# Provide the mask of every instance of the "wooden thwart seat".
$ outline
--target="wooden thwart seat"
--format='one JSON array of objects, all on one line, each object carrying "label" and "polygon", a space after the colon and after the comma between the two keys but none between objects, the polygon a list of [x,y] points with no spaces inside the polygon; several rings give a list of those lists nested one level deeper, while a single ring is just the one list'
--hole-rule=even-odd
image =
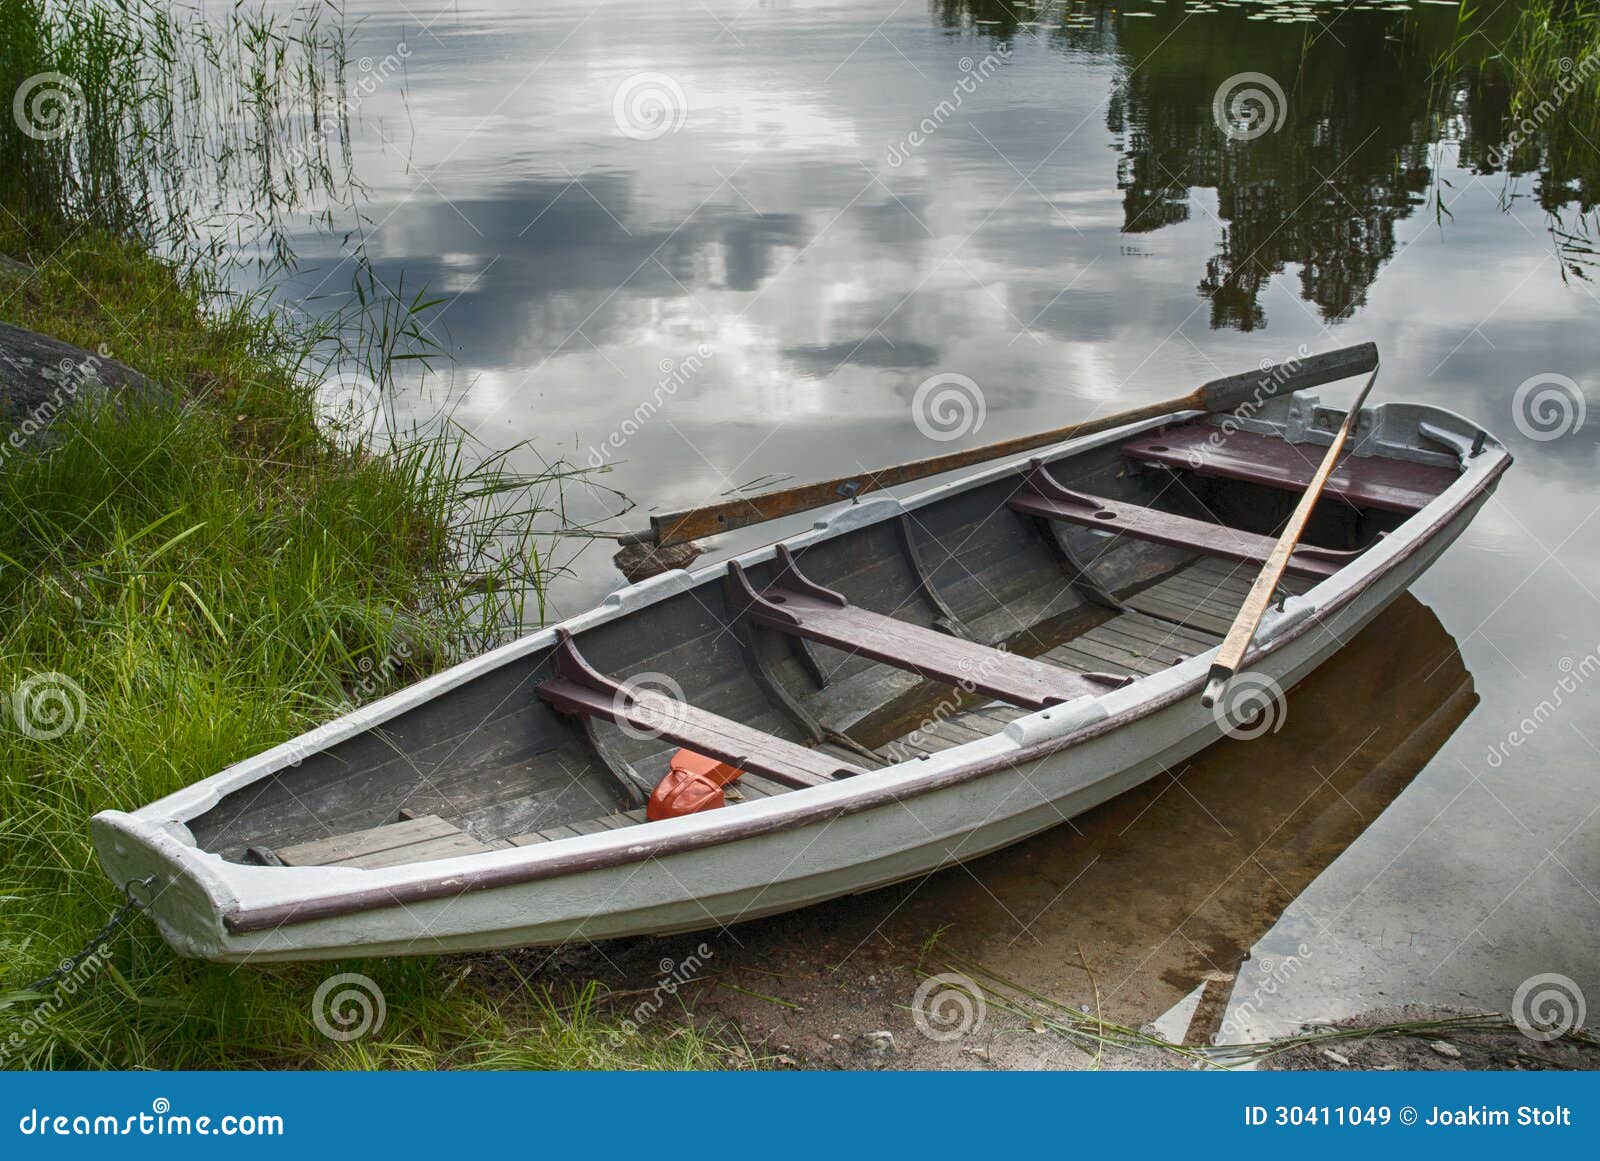
[{"label": "wooden thwart seat", "polygon": [[559,644],[554,655],[558,676],[542,683],[536,691],[560,712],[597,718],[651,733],[747,771],[759,773],[790,787],[800,788],[831,783],[836,779],[865,773],[865,769],[651,690],[631,688],[596,671],[579,653],[569,632],[559,630]]},{"label": "wooden thwart seat", "polygon": [[948,683],[1029,709],[1039,709],[1127,685],[1129,678],[1108,673],[1071,671],[877,613],[849,603],[843,595],[806,579],[786,545],[777,545],[779,571],[775,579],[758,593],[737,560],[729,563],[730,598],[735,619],[745,618],[766,627],[876,660],[933,680]]},{"label": "wooden thwart seat", "polygon": [[[1226,433],[1208,424],[1192,423],[1149,434],[1123,443],[1122,452],[1132,459],[1191,471],[1200,476],[1228,479],[1299,492],[1308,487],[1326,449],[1314,444],[1294,445],[1276,437],[1241,431]],[[1323,489],[1324,495],[1340,499],[1358,508],[1374,508],[1411,514],[1423,508],[1453,483],[1458,474],[1451,469],[1378,457],[1356,457],[1347,453],[1341,457]]]},{"label": "wooden thwart seat", "polygon": [[[1023,488],[1008,503],[1012,509],[1025,514],[1060,521],[1253,564],[1265,563],[1276,543],[1275,538],[1130,503],[1073,491],[1057,482],[1042,464],[1036,460]],[[1333,575],[1338,569],[1361,554],[1358,550],[1349,552],[1302,545],[1292,555],[1287,569],[1291,574],[1321,579]]]}]

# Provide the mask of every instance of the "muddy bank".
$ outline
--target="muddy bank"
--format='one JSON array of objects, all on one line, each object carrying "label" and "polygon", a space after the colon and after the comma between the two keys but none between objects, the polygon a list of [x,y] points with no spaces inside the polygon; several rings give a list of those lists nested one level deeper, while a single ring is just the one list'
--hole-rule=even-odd
[{"label": "muddy bank", "polygon": [[[1286,1071],[1333,1070],[1375,1071],[1380,1070],[1600,1070],[1600,1041],[1584,1036],[1566,1036],[1546,1041],[1528,1037],[1514,1027],[1500,1026],[1415,1035],[1381,1035],[1321,1044],[1301,1044],[1262,1062],[1261,1068]],[[1369,1027],[1378,1024],[1419,1022],[1462,1014],[1414,1005],[1376,1011],[1332,1025],[1332,1029]]]},{"label": "muddy bank", "polygon": [[[1583,1032],[1546,1041],[1526,1036],[1504,1017],[1407,1004],[1297,1029],[1292,1035],[1235,1053],[1198,1042],[1137,1045],[1098,1043],[1096,1035],[1118,1036],[1109,1026],[1097,1033],[1095,1008],[1077,1004],[1082,1020],[1063,1021],[1061,1006],[1030,1000],[1004,988],[972,987],[970,977],[956,978],[949,964],[899,965],[869,954],[852,969],[824,962],[833,947],[826,943],[807,946],[806,958],[744,957],[715,971],[715,956],[704,960],[707,971],[670,980],[677,964],[700,962],[709,945],[681,946],[672,941],[646,941],[597,964],[592,953],[572,954],[566,968],[614,974],[615,991],[601,1002],[641,1027],[688,1023],[725,1042],[743,1044],[745,1059],[756,1067],[806,1069],[1063,1070],[1205,1070],[1220,1068],[1281,1071],[1502,1070],[1600,1070],[1600,1040]],[[1159,1022],[1136,1030],[1161,1041],[1182,1030]],[[1063,1030],[1068,1027],[1088,1029],[1088,1038]]]}]

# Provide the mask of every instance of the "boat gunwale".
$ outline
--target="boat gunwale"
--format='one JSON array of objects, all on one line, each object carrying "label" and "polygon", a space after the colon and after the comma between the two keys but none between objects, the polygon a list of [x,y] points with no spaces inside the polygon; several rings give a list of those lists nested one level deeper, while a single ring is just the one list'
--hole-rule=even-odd
[{"label": "boat gunwale", "polygon": [[[621,830],[573,838],[576,849],[564,849],[565,841],[520,848],[516,861],[497,862],[510,852],[469,855],[442,861],[461,868],[451,873],[432,872],[410,880],[323,893],[298,900],[250,906],[235,905],[220,916],[229,935],[241,935],[600,870],[695,851],[839,818],[928,794],[1054,754],[1128,725],[1193,696],[1204,685],[1208,650],[1165,672],[1170,675],[1189,668],[1193,673],[1167,690],[1155,691],[1150,684],[1164,675],[1151,675],[1125,688],[1151,691],[1137,701],[1033,741],[1008,731],[940,754],[955,764],[888,785],[879,776],[914,765],[914,760],[839,783],[780,795],[723,817],[683,820],[702,824],[691,829],[672,826],[645,839]],[[1427,523],[1374,545],[1362,558],[1311,591],[1329,586],[1325,598],[1310,607],[1293,605],[1269,627],[1270,636],[1251,649],[1245,664],[1255,663],[1309,632],[1434,541],[1437,535],[1471,505],[1484,500],[1513,461],[1510,451],[1491,435],[1482,453],[1487,465],[1467,464],[1456,481],[1412,520],[1436,510]],[[907,500],[888,498],[900,510],[914,508],[1021,468],[1025,460],[944,484]],[[1055,457],[1126,439],[1137,430],[1175,421],[1166,417],[1098,435],[1077,448],[1063,444]],[[826,539],[856,526],[852,520],[839,527],[831,522],[783,541]],[[1017,744],[999,754],[970,753],[1005,738]],[[1436,415],[1446,415],[1479,432],[1485,428],[1446,409],[1425,405]],[[766,544],[736,558],[743,560],[776,550]],[[723,565],[685,574],[694,583]],[[511,649],[554,630],[543,630],[504,648]],[[184,864],[204,852],[184,846]],[[1058,716],[1069,716],[1069,705],[1054,707]],[[1050,709],[1028,716],[1044,720]],[[1114,693],[1092,699],[1099,706]],[[489,859],[497,865],[473,867]]]}]

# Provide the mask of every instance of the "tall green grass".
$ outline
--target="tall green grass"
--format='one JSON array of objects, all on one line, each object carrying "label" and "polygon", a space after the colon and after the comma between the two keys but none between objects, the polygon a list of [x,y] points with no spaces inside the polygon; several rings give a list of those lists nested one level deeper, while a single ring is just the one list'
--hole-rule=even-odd
[{"label": "tall green grass", "polygon": [[[402,444],[379,456],[320,427],[316,397],[299,373],[305,350],[272,319],[239,306],[224,313],[141,247],[89,229],[63,236],[0,226],[0,252],[38,264],[33,275],[0,274],[0,300],[9,319],[92,348],[100,344],[174,389],[171,398],[82,404],[54,421],[43,446],[9,454],[0,468],[0,694],[11,695],[32,678],[75,691],[74,728],[48,738],[9,704],[0,732],[0,990],[15,992],[77,950],[119,899],[95,863],[85,824],[96,810],[137,807],[498,639],[522,616],[522,597],[539,592],[543,542],[530,529],[560,480],[519,480],[446,438]],[[636,1038],[612,1036],[620,1023],[591,985],[518,980],[491,960],[356,964],[386,991],[390,1021],[375,1037],[343,1045],[324,1038],[311,1022],[311,999],[328,966],[238,970],[179,960],[138,920],[115,942],[112,963],[38,1027],[28,1025],[37,1000],[23,997],[0,1010],[0,1058],[11,1067],[470,1067],[705,1067],[725,1059],[706,1039],[670,1023]],[[516,501],[488,522],[470,517],[493,497]]]},{"label": "tall green grass", "polygon": [[1600,196],[1600,153],[1594,144],[1600,137],[1600,0],[1531,0],[1523,6],[1498,62],[1511,92],[1507,121],[1507,140],[1500,153],[1513,170],[1541,172],[1546,187],[1540,196],[1549,209],[1577,197],[1588,209]]},{"label": "tall green grass", "polygon": [[[0,464],[0,1063],[12,1068],[441,1067],[704,1067],[729,1059],[709,1040],[669,1021],[631,1037],[594,984],[521,977],[511,957],[238,969],[178,960],[142,920],[116,935],[109,962],[78,981],[68,998],[22,992],[95,933],[120,897],[96,865],[86,827],[93,812],[147,803],[505,636],[540,614],[551,543],[536,530],[559,495],[564,468],[522,479],[495,456],[451,436],[390,438],[381,448],[328,427],[315,384],[327,366],[354,366],[383,388],[401,361],[429,354],[418,318],[428,298],[384,286],[360,263],[350,309],[321,324],[300,324],[260,299],[224,295],[223,266],[238,247],[198,215],[222,191],[259,184],[258,225],[337,176],[299,119],[328,106],[322,84],[338,85],[340,36],[327,8],[299,17],[224,7],[221,23],[192,40],[174,32],[201,18],[125,0],[0,0],[0,82],[8,99],[0,135],[0,255],[0,318],[126,361],[162,386],[157,396],[106,400],[85,391],[31,444],[6,448]],[[333,970],[369,974],[386,993],[388,1021],[368,1038],[342,1044],[318,1032],[311,1013],[314,990]],[[58,139],[18,132],[8,98],[28,78],[59,71],[83,90],[83,119]],[[195,137],[202,113],[219,125],[221,147]],[[57,717],[18,694],[55,692]],[[309,130],[337,146],[337,126]],[[308,101],[282,112],[297,90]]]},{"label": "tall green grass", "polygon": [[1600,248],[1600,94],[1600,0],[1529,0],[1517,5],[1474,5],[1462,0],[1449,46],[1437,56],[1435,103],[1443,122],[1463,126],[1464,162],[1484,172],[1506,174],[1506,203],[1531,196],[1542,209],[1564,279],[1590,280]]},{"label": "tall green grass", "polygon": [[0,0],[0,85],[8,115],[0,120],[0,202],[28,218],[94,224],[122,236],[138,238],[197,272],[211,273],[260,250],[274,267],[288,264],[285,221],[291,213],[349,204],[359,188],[350,165],[344,95],[345,49],[343,14],[328,0],[286,6],[249,0],[232,3],[162,3],[155,0]]}]

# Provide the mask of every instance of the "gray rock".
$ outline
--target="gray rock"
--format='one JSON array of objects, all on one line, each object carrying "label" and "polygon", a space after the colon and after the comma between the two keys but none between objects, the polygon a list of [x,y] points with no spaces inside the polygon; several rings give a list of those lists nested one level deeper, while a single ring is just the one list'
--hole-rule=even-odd
[{"label": "gray rock", "polygon": [[883,1059],[894,1053],[896,1049],[895,1039],[892,1032],[885,1030],[864,1032],[857,1039],[854,1046],[861,1054],[877,1059]]},{"label": "gray rock", "polygon": [[79,400],[121,396],[130,392],[154,399],[160,390],[149,378],[112,358],[10,324],[0,323],[0,424],[12,430],[8,437],[13,447],[32,442],[45,433],[55,418]]}]

